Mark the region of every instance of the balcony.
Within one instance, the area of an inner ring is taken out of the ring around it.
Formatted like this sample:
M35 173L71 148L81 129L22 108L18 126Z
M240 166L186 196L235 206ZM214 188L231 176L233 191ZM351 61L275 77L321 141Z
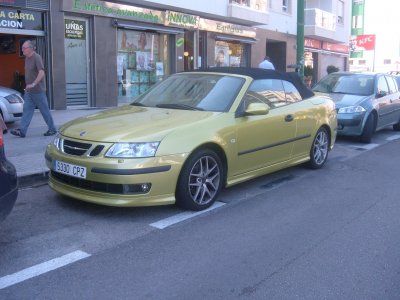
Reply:
M228 9L227 16L233 20L231 21L238 21L243 24L245 22L247 26L264 25L268 24L269 15L267 11L266 0L230 0L228 5Z
M305 36L310 37L316 39L329 41L334 42L337 40L336 33L335 34L336 28L337 16L329 12L316 8L309 9L305 9L305 25L304 30Z

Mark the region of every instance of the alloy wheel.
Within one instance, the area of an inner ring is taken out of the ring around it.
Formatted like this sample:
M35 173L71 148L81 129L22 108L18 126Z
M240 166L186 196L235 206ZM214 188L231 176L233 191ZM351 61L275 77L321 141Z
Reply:
M322 131L319 131L316 138L315 139L313 147L313 157L316 164L319 165L323 164L327 156L328 152L328 138L327 134L324 130L320 130Z
M194 164L190 172L189 179L189 190L192 200L196 203L200 205L205 205L209 203L213 200L217 193L219 189L220 181L221 176L219 166L217 162L213 157L209 156L201 156Z

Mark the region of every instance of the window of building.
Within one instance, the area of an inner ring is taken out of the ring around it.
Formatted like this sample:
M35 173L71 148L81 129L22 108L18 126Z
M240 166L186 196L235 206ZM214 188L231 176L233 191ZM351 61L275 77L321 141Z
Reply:
M358 63L360 65L365 65L366 64L366 60L359 60Z
M236 42L218 41L218 39L215 43L215 67L243 67L247 66L246 45L241 43Z
M391 64L391 59L384 59L384 64Z
M354 61L353 60L349 60L349 64L352 65L354 64Z
M233 4L241 5L246 6L250 6L250 1L248 0L230 0L230 3Z
M293 84L287 81L282 81L283 83L284 88L286 97L286 102L290 103L294 103L302 100L302 98L300 94L296 88Z
M363 16L359 15L357 16L353 16L352 24L352 28L355 29L361 29L363 26Z
M286 13L290 13L290 0L282 0L282 11Z
M118 30L117 74L118 90L118 103L127 103L132 102L133 98L145 92L155 83L165 75L170 73L168 45L168 35L148 32L144 32L129 30Z
M344 24L344 2L340 0L338 1L337 16L337 22L340 24Z

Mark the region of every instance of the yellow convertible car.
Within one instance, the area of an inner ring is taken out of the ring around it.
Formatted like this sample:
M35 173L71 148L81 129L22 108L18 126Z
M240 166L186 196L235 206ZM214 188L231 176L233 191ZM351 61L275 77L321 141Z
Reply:
M291 166L307 162L313 168L319 168L323 166L335 142L337 121L334 103L327 96L316 96L304 86L294 74L252 68L215 68L206 70L175 74L160 82L128 105L71 121L60 128L60 132L46 150L45 159L50 171L49 185L57 192L81 200L111 206L149 206L175 203L186 209L199 210L205 209L213 204L222 188Z

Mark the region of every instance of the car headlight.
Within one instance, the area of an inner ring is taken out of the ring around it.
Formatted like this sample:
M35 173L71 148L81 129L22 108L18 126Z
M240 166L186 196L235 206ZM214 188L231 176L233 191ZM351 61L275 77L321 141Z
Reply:
M53 141L53 145L59 150L60 150L61 139L59 134L56 134L56 135Z
M12 94L4 97L10 104L19 103L23 103L23 101L21 97L19 95L15 94Z
M346 107L343 107L338 110L338 113L342 113L346 114L351 113L361 113L367 111L361 106L350 106Z
M137 158L154 157L160 142L149 142L147 143L115 143L107 152L105 156L115 158Z

